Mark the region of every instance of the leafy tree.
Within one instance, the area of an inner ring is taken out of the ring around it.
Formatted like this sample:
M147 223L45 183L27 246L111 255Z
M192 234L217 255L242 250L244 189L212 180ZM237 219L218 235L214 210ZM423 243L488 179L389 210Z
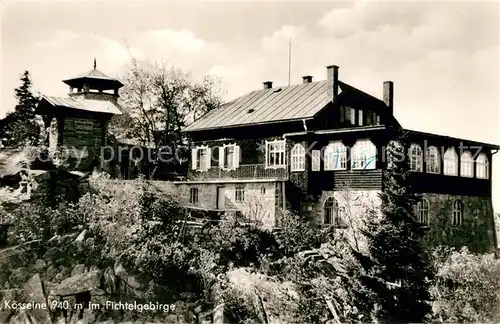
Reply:
M178 69L159 63L143 62L134 60L122 78L126 85L121 93L121 106L125 113L113 121L111 127L117 136L135 140L142 145L150 145L158 148L164 145L178 144L181 140L181 129L194 119L219 106L221 102L219 91L216 87L216 80L208 76L199 83L194 82L188 74Z
M121 92L121 106L124 114L114 117L110 125L110 130L119 141L125 139L131 144L149 146L154 148L152 156L153 167L149 177L161 178L168 175L161 171L177 171L184 174L187 163L182 164L181 161L187 161L188 155L187 142L181 137L181 129L196 118L219 106L221 102L217 85L217 79L207 76L200 82L193 81L188 73L164 64L133 60L123 76L122 79L126 85Z
M25 71L21 77L21 86L15 89L15 95L18 102L14 111L8 114L5 119L0 122L0 131L3 144L8 147L20 147L28 145L37 145L40 138L40 127L36 119L35 110L38 100L33 94L31 90L32 84L29 72Z
M351 287L350 291L353 302L359 309L362 314L374 321L387 322L422 322L431 310L429 287L432 276L432 271L429 257L423 247L422 240L425 233L423 228L416 220L413 209L417 197L411 193L408 178L409 172L408 161L404 157L406 145L404 136L400 136L399 144L391 143L387 151L388 168L384 173L384 191L380 194L381 204L381 217L369 217L365 222L365 227L361 230L367 244L365 252L352 249L353 262L350 267Z

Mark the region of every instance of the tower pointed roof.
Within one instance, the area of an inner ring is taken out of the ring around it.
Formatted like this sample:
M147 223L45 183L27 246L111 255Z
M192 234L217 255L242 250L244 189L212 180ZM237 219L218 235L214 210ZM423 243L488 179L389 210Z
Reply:
M78 76L74 78L63 80L64 83L74 88L82 88L84 84L87 84L90 89L108 90L112 89L116 89L120 88L124 86L119 80L110 77L105 74L97 69L96 60L94 57L94 64L93 69Z

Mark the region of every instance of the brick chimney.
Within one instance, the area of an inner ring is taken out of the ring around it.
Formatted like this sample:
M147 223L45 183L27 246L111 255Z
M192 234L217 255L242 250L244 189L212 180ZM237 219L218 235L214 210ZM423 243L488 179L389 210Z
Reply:
M310 83L312 82L312 78L314 77L308 75L306 76L302 76L302 82L305 83Z
M273 82L271 81L266 81L264 82L263 83L263 89L271 89L272 87Z
M335 65L329 65L331 66L327 66L327 73L328 91L327 93L329 98L332 103L336 100L338 93L338 71L339 67Z
M392 81L385 81L383 84L383 100L389 109L390 114L393 115L393 107L394 89L394 85Z

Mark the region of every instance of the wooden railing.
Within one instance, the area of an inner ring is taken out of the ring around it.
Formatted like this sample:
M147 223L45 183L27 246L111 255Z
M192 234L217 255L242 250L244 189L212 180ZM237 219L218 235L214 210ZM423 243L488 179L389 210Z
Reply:
M268 179L287 180L288 178L287 166L280 168L266 168L264 164L254 164L250 165L240 165L236 170L228 170L217 167L212 167L206 171L194 170L190 170L188 176L189 180L206 180L229 179L249 180L260 179Z

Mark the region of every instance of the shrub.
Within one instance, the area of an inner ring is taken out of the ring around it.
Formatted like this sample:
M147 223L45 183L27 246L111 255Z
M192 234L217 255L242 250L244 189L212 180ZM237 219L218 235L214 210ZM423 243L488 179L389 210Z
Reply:
M296 253L301 251L318 247L323 241L317 227L309 220L292 213L287 210L281 210L279 217L279 230L276 234L277 241L285 256L291 256Z
M273 234L269 231L258 226L252 223L242 223L235 215L229 215L222 219L219 224L214 230L210 249L220 255L220 265L226 265L231 264L235 266L240 266L259 265L263 255L271 255L277 249L278 245Z
M476 255L469 252L465 247L459 251L444 249L436 250L433 256L436 273L436 279L430 290L433 298L432 309L435 318L443 322L500 322L500 260L494 259L494 255Z

